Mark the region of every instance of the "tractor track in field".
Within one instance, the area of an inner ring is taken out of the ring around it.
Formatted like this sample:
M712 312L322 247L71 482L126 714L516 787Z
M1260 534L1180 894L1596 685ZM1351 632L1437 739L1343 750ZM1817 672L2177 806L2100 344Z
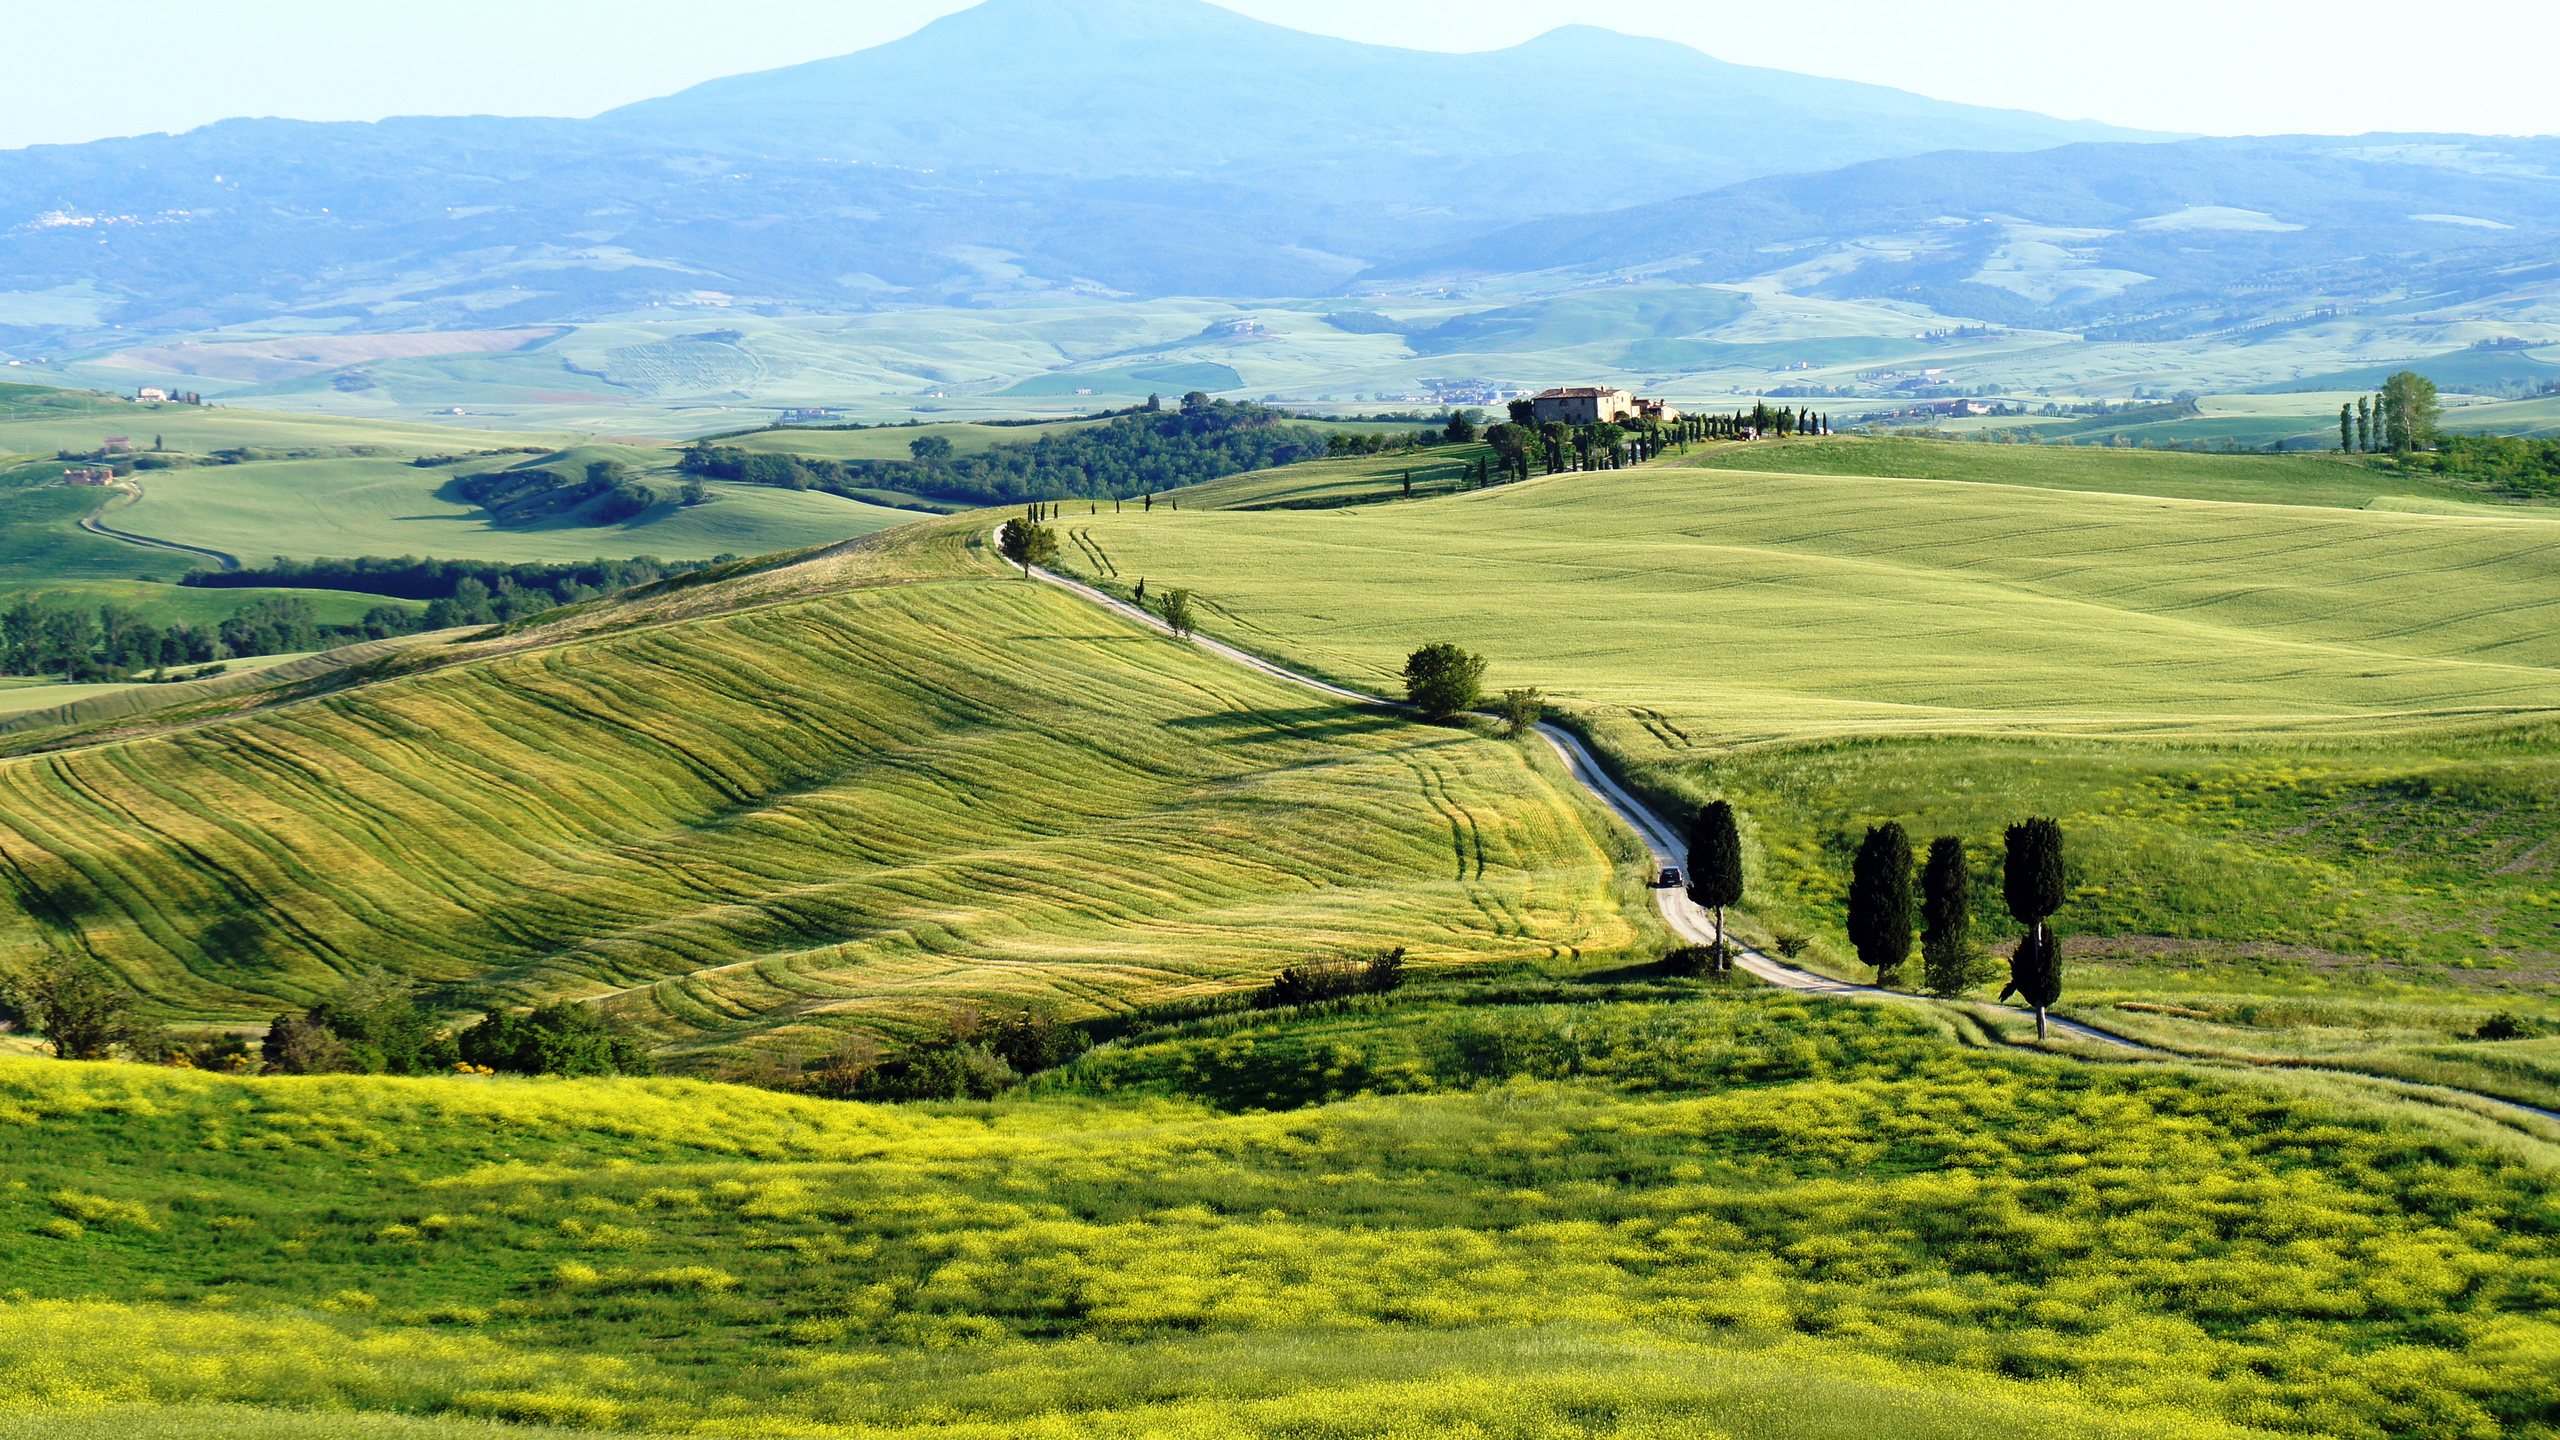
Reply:
M1574 779L1636 835L1659 867L1686 863L1678 833L1606 772L1578 738L1556 726L1540 723L1535 728L1565 763ZM2160 1049L2079 1021L2048 1014L2048 1024L2061 1035L2126 1055L2239 1065L2248 1068L2310 1069L2388 1086L2412 1098L2426 1098L2424 1091L2440 1090L2558 1123L2560 1111L2472 1091L2419 1085L2356 1071L2306 1064L2267 1066ZM1811 972L1735 943L1735 965L1773 987L1809 994L1859 1000L1930 1004L1924 997L1841 980ZM1304 675L1232 645L1194 633L1190 642L1246 668L1348 703L1398 710L1409 706ZM1657 887L1654 892L1663 921L1676 934L1700 946L1712 943L1715 934L1710 916L1690 901L1681 889ZM1075 579L1033 565L1028 573L1161 633L1172 634L1170 627L1151 613ZM2030 1013L2013 1007L1992 1006L2019 1014Z

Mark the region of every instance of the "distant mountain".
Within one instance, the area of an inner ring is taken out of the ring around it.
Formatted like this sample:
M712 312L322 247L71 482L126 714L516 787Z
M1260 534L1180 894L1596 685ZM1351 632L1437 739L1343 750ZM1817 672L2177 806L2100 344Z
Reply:
M1768 281L1795 294L1909 300L1954 317L2085 330L2100 339L2161 339L2231 330L2325 297L2386 306L2491 294L2560 277L2560 139L2378 134L2353 137L2201 139L2169 144L2077 144L2029 154L1949 152L1868 162L1825 173L1758 178L1705 193L1602 213L1529 222L1372 269L1364 281L1401 287L1419 279L1550 273L1561 284L1620 274L1695 282Z
M1196 176L1362 202L1390 212L1447 205L1465 213L1581 212L1686 187L1940 149L2029 150L2078 141L2170 138L2088 122L1943 102L1889 88L1724 63L1683 45L1572 24L1506 50L1459 55L1376 46L1284 29L1198 0L989 0L897 41L843 57L719 80L607 113L601 122L686 145L716 142L757 154L815 156L932 169L1007 169L1087 178Z
M1686 47L1574 25L1502 52L1453 55L1391 49L1293 32L1193 0L992 0L890 44L837 59L711 83L589 120L406 118L368 125L236 119L190 132L0 152L0 349L31 350L281 317L368 329L509 325L630 313L701 298L780 314L918 301L993 303L1049 293L1254 296L1326 293L1371 263L1502 225L1740 179L1957 145L2007 151L2135 132L1930 100L1900 91L1725 64Z

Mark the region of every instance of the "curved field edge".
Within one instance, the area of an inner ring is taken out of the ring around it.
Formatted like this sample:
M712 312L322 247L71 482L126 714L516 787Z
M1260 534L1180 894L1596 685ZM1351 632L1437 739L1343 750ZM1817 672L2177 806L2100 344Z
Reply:
M1420 962L1611 953L1645 938L1638 891L1576 790L1517 746L1321 702L980 562L962 542L932 533L708 572L450 648L423 647L325 693L224 701L251 709L215 719L164 714L130 737L0 762L0 854L20 905L0 927L7 950L73 949L102 960L167 1012L216 1020L311 1004L367 964L447 985L452 1002L596 994L679 1047L863 1022L896 1032L956 1003L1046 1003L1085 1014L1257 980L1302 957L1404 945Z

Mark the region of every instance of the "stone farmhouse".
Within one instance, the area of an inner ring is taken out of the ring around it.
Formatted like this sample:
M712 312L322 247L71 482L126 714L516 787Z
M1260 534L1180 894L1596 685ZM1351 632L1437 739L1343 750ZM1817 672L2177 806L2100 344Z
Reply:
M1535 423L1561 422L1572 426L1646 418L1667 422L1678 419L1680 412L1665 401L1641 398L1626 390L1604 387L1565 387L1549 389L1531 397Z

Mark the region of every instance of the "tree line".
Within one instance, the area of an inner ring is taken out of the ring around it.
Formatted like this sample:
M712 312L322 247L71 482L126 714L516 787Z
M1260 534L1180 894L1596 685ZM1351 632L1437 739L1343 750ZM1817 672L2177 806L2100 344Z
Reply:
M1131 411L1103 424L960 455L943 435L921 436L910 443L907 460L844 460L756 452L710 444L687 446L679 467L691 475L787 488L846 494L863 489L883 489L977 504L1011 504L1028 500L1129 498L1308 459L1325 452L1323 433L1282 412L1247 403L1216 400L1197 390L1183 397L1178 409Z
M2429 448L2436 442L2441 410L2436 385L2426 377L2403 370L2388 377L2379 393L2342 404L2339 417L2340 450L2347 453L2390 453L2403 456Z
M236 1033L183 1036L148 1018L135 995L92 958L57 953L0 975L0 1023L43 1038L58 1059L77 1060L120 1058L233 1073L299 1075L337 1073L413 1075L498 1072L565 1075L646 1074L653 1068L642 1039L589 1006L558 1001L520 1012L493 1008L457 1031L440 1020L427 992L380 966L358 972L334 997L301 1013L279 1013L256 1044Z
M2435 452L2402 457L2403 465L2484 481L2500 492L2516 498L2560 498L2560 439L2484 436L2444 436Z
M1863 964L1874 968L1878 987L1895 986L1917 940L1923 960L1923 987L1928 993L1952 999L1997 976L1997 966L1972 938L1973 879L1962 836L1935 836L1924 861L1916 861L1910 839L1899 821L1869 827L1852 861L1844 929ZM2062 950L2049 921L2065 901L2063 832L2052 818L2033 817L2006 828L2001 884L2007 910L2024 932L2013 949L2001 1001L2017 994L2036 1014L2039 1039L2047 1035L2047 1013L2062 992ZM1724 937L1723 910L1744 898L1743 854L1736 812L1728 802L1718 799L1701 808L1691 827L1686 886L1692 902L1715 913L1715 941L1702 963L1710 970L1730 969L1732 952Z
M619 524L656 506L663 497L618 460L602 459L587 463L581 475L539 466L478 473L458 479L457 488L467 500L490 511L493 523L502 526L522 526L583 510L584 522L593 525ZM688 478L679 488L676 502L687 507L708 503L712 497L700 480Z
M564 563L516 563L395 557L326 558L303 561L277 556L265 565L224 572L192 571L178 583L198 588L289 588L349 591L415 601L457 598L467 582L478 582L481 597L508 592L547 591L553 604L573 604L666 578L734 562L741 557L727 553L707 561L669 561L646 555L626 560L604 559Z
M0 617L0 675L60 676L69 683L112 683L143 675L165 680L173 669L261 655L305 652L432 629L431 619L399 606L377 606L355 625L321 624L310 600L299 597L267 597L243 607L208 630L180 622L158 627L128 608L110 602L93 613L21 596Z

